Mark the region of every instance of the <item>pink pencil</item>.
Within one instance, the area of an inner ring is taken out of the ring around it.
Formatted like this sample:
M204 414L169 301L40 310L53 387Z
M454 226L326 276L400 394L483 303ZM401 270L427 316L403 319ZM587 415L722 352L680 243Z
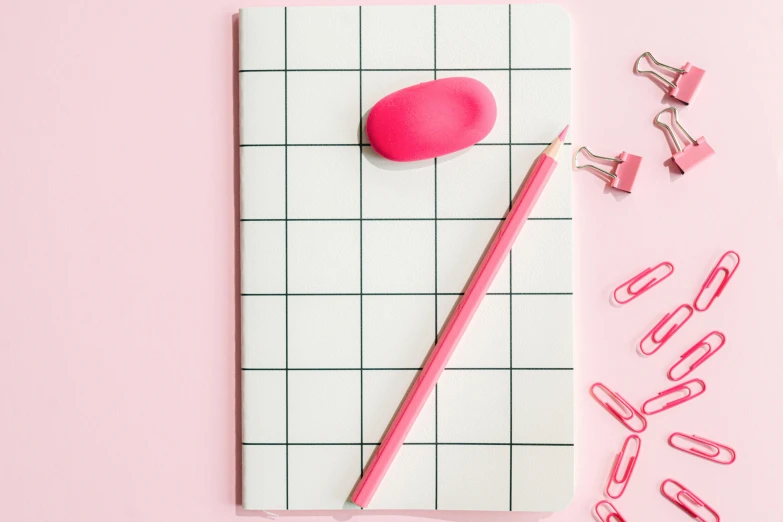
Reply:
M490 244L466 290L444 327L437 343L428 356L423 366L367 465L351 496L351 500L360 507L367 507L445 368L450 358L516 239L557 164L555 159L568 129L567 125L560 134L541 154L520 188L505 219Z

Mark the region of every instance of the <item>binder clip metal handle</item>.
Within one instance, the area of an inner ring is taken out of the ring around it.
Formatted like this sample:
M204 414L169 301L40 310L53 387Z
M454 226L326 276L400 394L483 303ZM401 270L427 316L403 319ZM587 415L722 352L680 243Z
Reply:
M688 62L681 68L677 68L660 62L648 51L639 56L636 61L633 69L635 74L653 76L668 86L668 95L688 105L694 97L705 74L703 69L693 66ZM676 76L673 81L665 77L653 70L641 70L639 67L641 62L645 57L655 64L655 66L668 70L676 74Z
M613 188L630 193L638 172L642 158L623 151L619 157L609 157L596 155L585 146L577 150L573 159L573 167L576 169L591 169L609 178L609 185ZM583 151L587 155L595 159L615 163L616 165L612 172L593 164L578 165L578 157Z
M655 125L659 126L665 129L671 137L674 144L678 151L682 152L683 148L680 143L680 141L672 127L661 121L660 118L665 112L672 112L672 123L677 126L684 135L690 140L692 144L696 144L698 141L691 136L678 120L678 112L676 108L672 107L665 108L657 114L654 121Z
M683 74L687 71L662 63L655 59L655 58L648 50L638 57L634 65L634 73L642 75L651 75L668 85L673 89L677 87L673 82L653 70L640 70L639 67L641 61L646 57L650 59L656 66L666 69L679 74Z
M677 108L672 107L668 107L657 114L654 120L654 124L664 129L670 136L677 151L673 154L672 159L682 174L714 154L714 150L706 141L704 137L696 139L689 133L679 121ZM674 129L669 125L659 119L665 112L671 112L672 116L672 124L677 127L682 134L691 142L683 146Z

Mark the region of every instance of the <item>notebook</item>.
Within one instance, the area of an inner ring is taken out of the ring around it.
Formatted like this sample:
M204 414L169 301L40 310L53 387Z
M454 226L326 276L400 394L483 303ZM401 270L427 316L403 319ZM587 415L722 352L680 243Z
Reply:
M570 28L568 14L555 5L264 7L239 11L240 65L242 385L243 505L250 510L358 509L347 498L379 440L535 158L570 120ZM567 143L560 162L506 262L369 508L380 509L555 511L567 506L573 491L572 229L570 172L565 164L572 153ZM469 149L434 160L397 164L379 157L367 143L361 124L376 100L407 85L453 76L476 77L493 91L498 109L497 123L485 139Z

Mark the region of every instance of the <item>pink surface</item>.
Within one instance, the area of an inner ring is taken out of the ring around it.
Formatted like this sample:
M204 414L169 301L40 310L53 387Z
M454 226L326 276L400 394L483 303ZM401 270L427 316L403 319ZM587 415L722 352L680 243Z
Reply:
M0 521L161 521L218 522L263 515L237 508L238 356L236 326L236 189L232 15L243 2L215 0L116 2L4 1L0 28L0 328ZM727 334L725 348L694 374L710 384L702 398L652 417L631 486L615 504L629 521L690 520L659 494L660 481L670 476L694 491L727 520L779 521L778 492L783 455L780 449L783 346L780 262L782 252L783 99L780 95L783 6L774 0L754 3L753 9L719 9L711 2L654 1L643 6L631 1L570 2L574 48L572 142L606 150L627 148L646 158L631 196L606 192L604 180L583 171L574 172L577 396L577 492L569 509L555 515L421 512L405 520L588 522L626 431L587 395L588 384L601 379L636 406L666 385L666 370L686 348L714 328ZM662 89L631 74L633 61L648 47L664 58L683 56L708 71L696 101L682 112L687 126L708 137L717 154L691 175L669 175L669 146L651 119L662 107ZM731 248L742 254L742 266L709 312L698 313L661 352L646 360L637 356L634 346L665 312L693 298L720 255ZM674 262L677 272L658 288L623 308L608 305L612 288L661 258ZM737 449L737 461L726 468L673 450L665 441L673 431L702 434ZM352 515L366 520L391 520L367 513ZM335 514L307 520L333 521Z
M367 117L366 130L369 142L380 155L393 161L414 161L434 158L455 152L473 145L483 139L491 131L496 120L497 110L493 94L484 84L472 78L454 77L419 83L391 93L380 100L373 106Z

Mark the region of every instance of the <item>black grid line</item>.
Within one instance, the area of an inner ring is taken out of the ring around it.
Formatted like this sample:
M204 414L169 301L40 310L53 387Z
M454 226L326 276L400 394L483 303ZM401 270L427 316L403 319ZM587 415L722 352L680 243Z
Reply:
M363 327L363 211L363 150L359 147L359 253L360 269L359 288L360 292L359 301L360 314L359 321L359 338L360 355L359 359L360 369L363 369L363 342L364 338ZM359 75L359 121L362 122L362 19L362 7L359 6ZM363 433L363 383L364 371L360 370L360 441L364 444ZM360 446L360 478L364 473L364 446ZM360 122L359 136L361 141L362 128Z
M245 143L238 145L241 147L371 147L370 143ZM479 146L541 146L546 146L550 143L538 142L480 142L473 145L474 147ZM564 145L573 145L569 142L565 142Z
M285 340L285 364L286 368L285 379L285 406L286 416L285 423L286 445L286 509L289 509L289 393L289 374L288 370L289 356L289 330L288 275L288 159L288 125L287 56L287 7L284 7L284 66L286 70L284 73L284 139L286 146L284 150L285 185L285 215L286 219L285 228Z
M508 122L508 137L509 143L513 142L512 133L512 74L511 70L512 64L512 7L509 3L508 10L508 110L509 115ZM513 444L513 370L509 369L509 442ZM509 368L513 367L513 295L509 294ZM510 144L508 150L509 170L509 200L508 211L510 212L513 200L513 167L512 152L513 148ZM509 511L512 511L513 485L513 447L509 445ZM509 252L509 291L513 290L513 247Z
M442 218L291 218L287 219L283 218L243 218L239 221L246 222L251 222L255 221L262 222L281 222L285 221L292 222L339 222L394 221L394 222L417 221L505 221L506 217L473 217L469 218L465 217ZM571 217L530 217L527 221L572 221Z
M500 443L488 442L404 442L402 446L502 446L516 446L539 447L573 447L574 443L508 443L502 442ZM380 442L366 442L362 443L356 442L303 442L297 443L293 442L285 443L259 442L243 442L242 444L248 446L361 446L377 446Z
M465 294L462 292L438 292L440 293L425 292L378 293L366 292L362 294L356 293L241 293L242 296L250 297L254 296L263 297L288 296L295 297L316 297L339 296L441 296L460 296ZM487 295L500 295L529 296L572 296L573 292L487 292Z
M437 247L438 246L437 235L438 224L437 217L437 156L434 160L434 270L434 287L435 291L434 295L435 327L435 342L437 345L439 332L438 325L438 277L437 268L438 264ZM434 393L434 408L435 412L434 429L434 437L435 441L434 450L434 508L438 510L438 404L438 384L436 381ZM433 80L437 79L437 6L433 4Z
M464 72L468 71L505 71L509 70L518 71L570 71L571 67L557 68L559 67L545 68L528 68L523 67L519 68L436 68L399 68L375 69L309 69L240 69L239 73L264 73L287 72L297 73L301 72L305 73L314 72L431 72L438 71L445 72L460 71Z
M308 372L315 371L359 371L363 372L376 371L419 371L423 369L422 367L321 367L279 368L275 367L263 368L243 367L242 371L268 371L272 372L279 371L295 372L298 371ZM447 367L444 371L506 371L510 370L515 371L573 371L574 367L507 367Z

